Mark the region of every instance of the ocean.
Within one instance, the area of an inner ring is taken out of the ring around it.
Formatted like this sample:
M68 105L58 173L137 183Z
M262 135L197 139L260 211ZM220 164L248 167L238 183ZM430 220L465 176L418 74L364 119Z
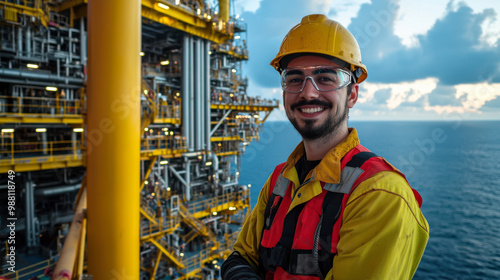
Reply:
M482 279L500 279L500 121L465 121L458 119L449 121L350 121L349 126L357 128L362 145L385 158L404 173L412 187L418 190L423 199L422 210L430 226L430 238L418 269L413 279ZM300 136L288 122L266 122L260 136L260 140L247 147L241 162L240 184L251 184L252 208L256 202L261 188L277 164L284 162L300 140Z

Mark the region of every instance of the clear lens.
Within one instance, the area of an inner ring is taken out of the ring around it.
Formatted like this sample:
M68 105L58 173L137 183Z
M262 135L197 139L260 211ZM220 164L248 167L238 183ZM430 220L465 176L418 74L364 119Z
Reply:
M283 70L281 74L281 85L283 90L290 93L300 93L305 86L307 79L310 79L315 88L319 91L332 91L347 86L351 81L351 75L348 71L341 68L326 66L309 66L311 67L291 68Z

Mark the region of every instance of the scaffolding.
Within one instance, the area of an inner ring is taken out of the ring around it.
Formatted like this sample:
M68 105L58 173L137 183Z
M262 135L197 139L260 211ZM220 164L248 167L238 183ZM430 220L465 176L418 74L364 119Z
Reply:
M230 252L240 227L250 211L250 193L248 187L239 184L240 160L248 143L259 139L259 131L272 110L278 108L278 101L252 97L247 94L248 79L243 76L242 63L248 59L245 22L229 15L229 0L221 0L216 8L203 1L170 0L142 0L141 82L135 97L116 104L113 108L116 114L127 114L127 102L139 102L141 110L140 135L140 181L136 184L140 196L140 279L187 278L215 279L221 262ZM16 248L21 255L40 256L40 261L11 273L1 269L0 275L14 279L27 279L50 274L67 244L72 243L76 249L71 258L63 258L70 264L73 278L86 276L86 184L87 156L96 148L105 130L88 130L87 85L87 0L0 0L0 173L5 174L10 170L17 172L18 200L18 233L26 242ZM5 225L6 209L0 209L0 237L8 235ZM5 192L7 183L2 176L0 190ZM73 222L80 225L78 231L69 225ZM3 247L0 252L4 256L8 253Z

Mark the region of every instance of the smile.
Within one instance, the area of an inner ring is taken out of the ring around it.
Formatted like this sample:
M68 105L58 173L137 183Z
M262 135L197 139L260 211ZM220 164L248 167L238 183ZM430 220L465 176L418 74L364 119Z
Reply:
M313 107L311 108L299 108L299 109L301 112L310 114L319 112L324 110L326 108L320 107Z

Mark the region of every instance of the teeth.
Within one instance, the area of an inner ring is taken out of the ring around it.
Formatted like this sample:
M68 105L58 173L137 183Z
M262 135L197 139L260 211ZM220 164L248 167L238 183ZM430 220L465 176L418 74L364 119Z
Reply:
M320 107L317 107L313 108L301 108L301 111L305 113L310 113L308 114L319 112L324 110L324 108Z

